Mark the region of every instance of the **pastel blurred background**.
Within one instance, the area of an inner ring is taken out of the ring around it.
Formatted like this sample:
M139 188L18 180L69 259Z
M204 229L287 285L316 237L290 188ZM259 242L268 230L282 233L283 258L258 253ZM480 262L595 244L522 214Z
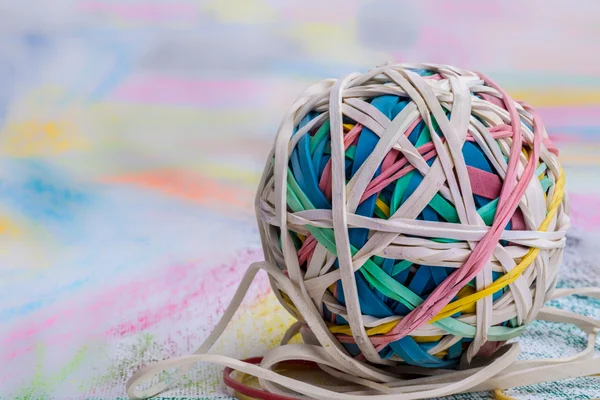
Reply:
M600 5L597 0L559 1L389 1L170 0L150 1L55 0L47 2L3 0L0 7L0 399L125 399L124 383L133 370L152 361L192 352L211 331L249 263L262 258L252 207L254 190L281 117L301 90L313 81L368 69L385 62L440 62L482 71L504 86L513 96L537 106L553 140L559 146L567 174L573 224L560 285L600 285L598 238L600 233ZM291 320L272 296L267 280L261 276L215 351L238 357L259 355L278 342ZM585 346L585 335L572 327L535 323L522 339L525 357L573 354ZM599 378L586 378L510 391L522 399L581 399L600 396ZM169 395L201 399L226 398L218 366L202 365ZM600 302L575 297L555 304L600 318ZM460 399L486 399L489 394L472 394Z

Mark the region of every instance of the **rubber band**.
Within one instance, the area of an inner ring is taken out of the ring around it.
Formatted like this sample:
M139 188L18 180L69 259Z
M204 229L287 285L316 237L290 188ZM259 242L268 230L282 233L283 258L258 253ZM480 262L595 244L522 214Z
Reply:
M252 400L256 399L265 400L296 400L294 398L271 393L249 386L244 383L244 378L250 376L242 373L238 379L230 377L234 370L230 367L226 367L223 372L223 378L225 385L226 385L235 391L236 397L240 400ZM261 357L254 357L243 360L243 362L253 364L260 364L263 358ZM307 365L307 363L297 362L296 363L292 362L292 364L296 364Z
M514 398L505 394L502 390L498 389L497 389L493 391L493 395L495 400L518 400Z

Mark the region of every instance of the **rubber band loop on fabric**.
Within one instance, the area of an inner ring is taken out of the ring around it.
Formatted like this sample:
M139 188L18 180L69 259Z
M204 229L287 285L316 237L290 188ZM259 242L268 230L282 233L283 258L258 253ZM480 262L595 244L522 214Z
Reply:
M519 376L524 385L545 382L549 370L540 374L535 372L537 368L553 368L553 378L557 375L569 378L573 375L564 365L582 366L577 368L596 374L600 373L600 358L585 358L589 351L580 352L580 356L567 358L563 360L542 359L513 362L518 354L518 348L513 348L514 352L510 362L502 367L502 372L494 371L489 378L478 379L469 384L469 373L476 374L486 370L490 366L482 368L475 366L471 372L468 370L451 373L458 376L450 381L463 377L464 391L471 387L475 390L494 390L489 385L499 385L505 388L513 387L515 376ZM138 383L169 368L185 368L200 361L216 362L233 367L246 373L261 375L261 367L247 368L250 364L226 357L209 354L201 354L197 352L196 355L162 361L137 372L127 383L127 392L132 399L149 397L135 390ZM441 375L409 380L388 381L387 386L392 387L394 392L400 390L393 400L415 399L441 395L436 393L457 393L450 390L441 391L441 388L451 386ZM582 327L593 336L587 345L592 349L600 327L600 321L558 310L549 309L541 314L546 319L556 322L564 320ZM218 323L218 327L201 347L208 350L207 343L213 342L223 331L233 314L227 311L224 316ZM245 291L237 291L234 298L243 297L253 278L254 273L245 275L242 286ZM267 377L275 382L290 385L294 381L277 374L271 374ZM415 387L433 387L440 386L440 390L411 391L409 385L414 382ZM292 292L293 288L282 279L288 279L279 273L278 283ZM361 395L353 396L338 394L337 398L352 400L362 399ZM380 400L392 400L390 396L371 394L369 398ZM263 264L253 264L260 268L264 268L271 274L279 271ZM293 346L299 349L308 345L285 345L270 351L283 350L289 346ZM600 292L583 288L582 292L600 297ZM298 382L292 386L298 391L308 385ZM306 394L311 395L322 393L318 388ZM318 395L314 398L328 399L330 395ZM235 390L240 390L245 394L246 389L236 386ZM295 352L297 357L307 351ZM296 332L298 325L293 325L291 329ZM576 292L570 291L565 294L579 294ZM248 360L254 364L258 359ZM289 360L302 360L295 357ZM296 294L294 300L299 301ZM234 307L240 305L233 302ZM423 385L428 380L430 384ZM257 268L250 268L251 272Z
M226 367L223 372L223 377L225 385L236 391L237 397L241 400L247 399L276 400L294 400L295 398L283 396L271 393L245 385L242 380L235 379L231 377L233 370L231 367ZM262 357L256 357L252 358L246 359L242 361L252 364L260 364Z

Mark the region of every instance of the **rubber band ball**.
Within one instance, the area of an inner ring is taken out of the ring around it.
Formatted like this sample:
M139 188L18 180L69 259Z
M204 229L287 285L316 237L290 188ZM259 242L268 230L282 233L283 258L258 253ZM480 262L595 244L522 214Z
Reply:
M545 382L600 374L600 363L593 350L600 331L600 320L543 304L572 294L600 299L599 287L555 288L570 223L564 173L558 161L558 153L534 108L515 100L485 75L449 66L428 64L388 65L311 85L300 95L282 121L257 190L255 207L265 260L251 263L218 323L194 353L156 362L133 373L125 387L131 399L145 399L163 392L201 361L226 366L222 378L231 395L240 399L413 400L492 390L496 399L508 398L502 390ZM209 352L228 326L260 270L268 275L273 292L284 308L296 318L283 335L280 344L257 357L242 360ZM520 342L516 338L534 320L573 324L587 334L587 346L580 352L558 358L520 359Z
M425 368L458 368L478 357L489 358L507 341L520 335L555 289L569 222L564 173L558 161L558 153L534 108L515 100L485 75L445 65L383 65L368 72L316 83L302 93L282 122L257 193L256 206L265 257L288 277L307 304L302 308L272 279L273 290L281 303L299 322L305 343L321 344L327 353L344 352L359 362L387 368L401 365ZM307 313L317 316L308 322Z

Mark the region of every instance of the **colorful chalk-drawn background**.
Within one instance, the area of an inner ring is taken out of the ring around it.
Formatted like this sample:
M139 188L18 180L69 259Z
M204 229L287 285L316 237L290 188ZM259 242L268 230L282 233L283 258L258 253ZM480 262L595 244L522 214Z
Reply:
M574 223L560 284L564 286L600 284L598 240L600 223L600 4L595 0L561 1L370 1L188 0L134 1L68 0L41 2L3 0L0 13L0 399L124 399L123 384L133 370L152 361L193 351L215 324L249 262L262 258L252 210L253 192L280 118L302 88L315 80L368 69L387 60L442 62L484 71L516 96L538 107L566 167ZM291 320L275 301L264 276L254 286L243 307L214 351L240 357L258 355L276 343ZM526 357L572 354L585 346L584 334L568 326L534 323L522 340ZM509 391L522 399L585 398L600 396L599 378L587 378ZM228 397L221 384L219 366L202 365L168 395L208 399ZM600 302L574 297L554 304L600 318ZM488 394L475 394L460 399L486 399Z

